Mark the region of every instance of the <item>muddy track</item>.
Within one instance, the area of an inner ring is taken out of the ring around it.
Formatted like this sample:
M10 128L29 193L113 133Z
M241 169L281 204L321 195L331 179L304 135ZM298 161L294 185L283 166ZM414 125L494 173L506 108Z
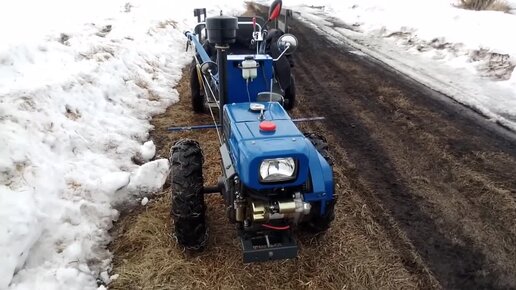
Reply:
M337 216L330 231L324 236L316 238L299 233L300 254L298 259L247 265L241 264L241 252L234 227L226 220L222 198L216 195L207 198L207 212L210 237L207 249L199 254L184 253L170 236L170 193L167 189L145 207L123 216L113 230L114 241L110 249L115 253L113 271L121 276L109 286L113 289L174 289L197 288L236 289L436 289L493 289L516 288L516 143L511 135L489 123L471 111L367 58L349 52L350 48L337 46L301 23L295 21L292 32L299 38L301 45L295 55L298 104L292 114L297 117L324 116L326 121L300 124L302 131L316 131L327 136L335 161L335 178L338 195ZM154 130L151 135L158 148L158 157L168 157L170 146L181 137L199 140L205 155L204 174L207 185L214 184L220 172L217 139L215 131L200 131L171 134L165 131L168 126L211 123L208 115L193 114L190 108L188 76L185 75L177 88L182 99L153 120Z
M371 209L376 222L381 225L401 256L406 269L420 278L424 288L434 285L434 279L444 288L480 289L516 288L516 231L514 225L516 218L516 142L507 135L501 134L483 119L460 106L366 58L349 52L351 48L336 45L297 21L292 32L297 35L302 45L295 56L296 64L295 76L302 96L298 114L322 115L326 117L325 123L312 127L326 132L332 136L339 166L349 181L351 194L360 196ZM342 196L338 202L347 203L347 196Z

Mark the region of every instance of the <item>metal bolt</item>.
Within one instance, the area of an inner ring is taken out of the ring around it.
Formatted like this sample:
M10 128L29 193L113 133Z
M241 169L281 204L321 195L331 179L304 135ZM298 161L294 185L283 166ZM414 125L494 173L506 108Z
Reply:
M296 140L296 138L292 138L292 141L295 142Z

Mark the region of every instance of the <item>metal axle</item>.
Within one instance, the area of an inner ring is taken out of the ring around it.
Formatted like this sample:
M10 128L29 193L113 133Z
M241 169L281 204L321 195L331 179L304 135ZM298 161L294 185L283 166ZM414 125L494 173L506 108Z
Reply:
M221 190L220 186L209 186L207 187L203 187L203 190L202 190L204 194L219 193L221 192Z
M220 124L211 124L207 125L199 125L189 126L171 127L167 128L167 131L174 132L187 131L205 129L210 129L221 128ZM325 120L325 117L308 117L306 118L302 118L292 119L293 123L311 121L316 121Z

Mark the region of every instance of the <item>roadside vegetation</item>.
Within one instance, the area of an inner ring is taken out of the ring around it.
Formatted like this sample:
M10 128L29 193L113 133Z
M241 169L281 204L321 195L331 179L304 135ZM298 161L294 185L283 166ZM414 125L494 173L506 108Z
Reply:
M503 0L461 0L459 6L460 7L465 9L476 10L488 10L508 12L512 9L511 8L507 2Z

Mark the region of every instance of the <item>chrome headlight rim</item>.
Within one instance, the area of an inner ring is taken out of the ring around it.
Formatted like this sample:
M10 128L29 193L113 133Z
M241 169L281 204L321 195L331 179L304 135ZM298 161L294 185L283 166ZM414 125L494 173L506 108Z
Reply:
M271 184L284 183L291 182L297 179L298 171L298 160L295 158L290 156L286 156L284 157L266 158L261 161L258 167L258 170L259 182L265 184ZM293 167L293 169L291 175L285 175L284 177L280 177L276 176L277 177L271 180L267 180L267 177L264 178L261 171L263 165L267 162L282 160L287 160L290 159L292 163Z

